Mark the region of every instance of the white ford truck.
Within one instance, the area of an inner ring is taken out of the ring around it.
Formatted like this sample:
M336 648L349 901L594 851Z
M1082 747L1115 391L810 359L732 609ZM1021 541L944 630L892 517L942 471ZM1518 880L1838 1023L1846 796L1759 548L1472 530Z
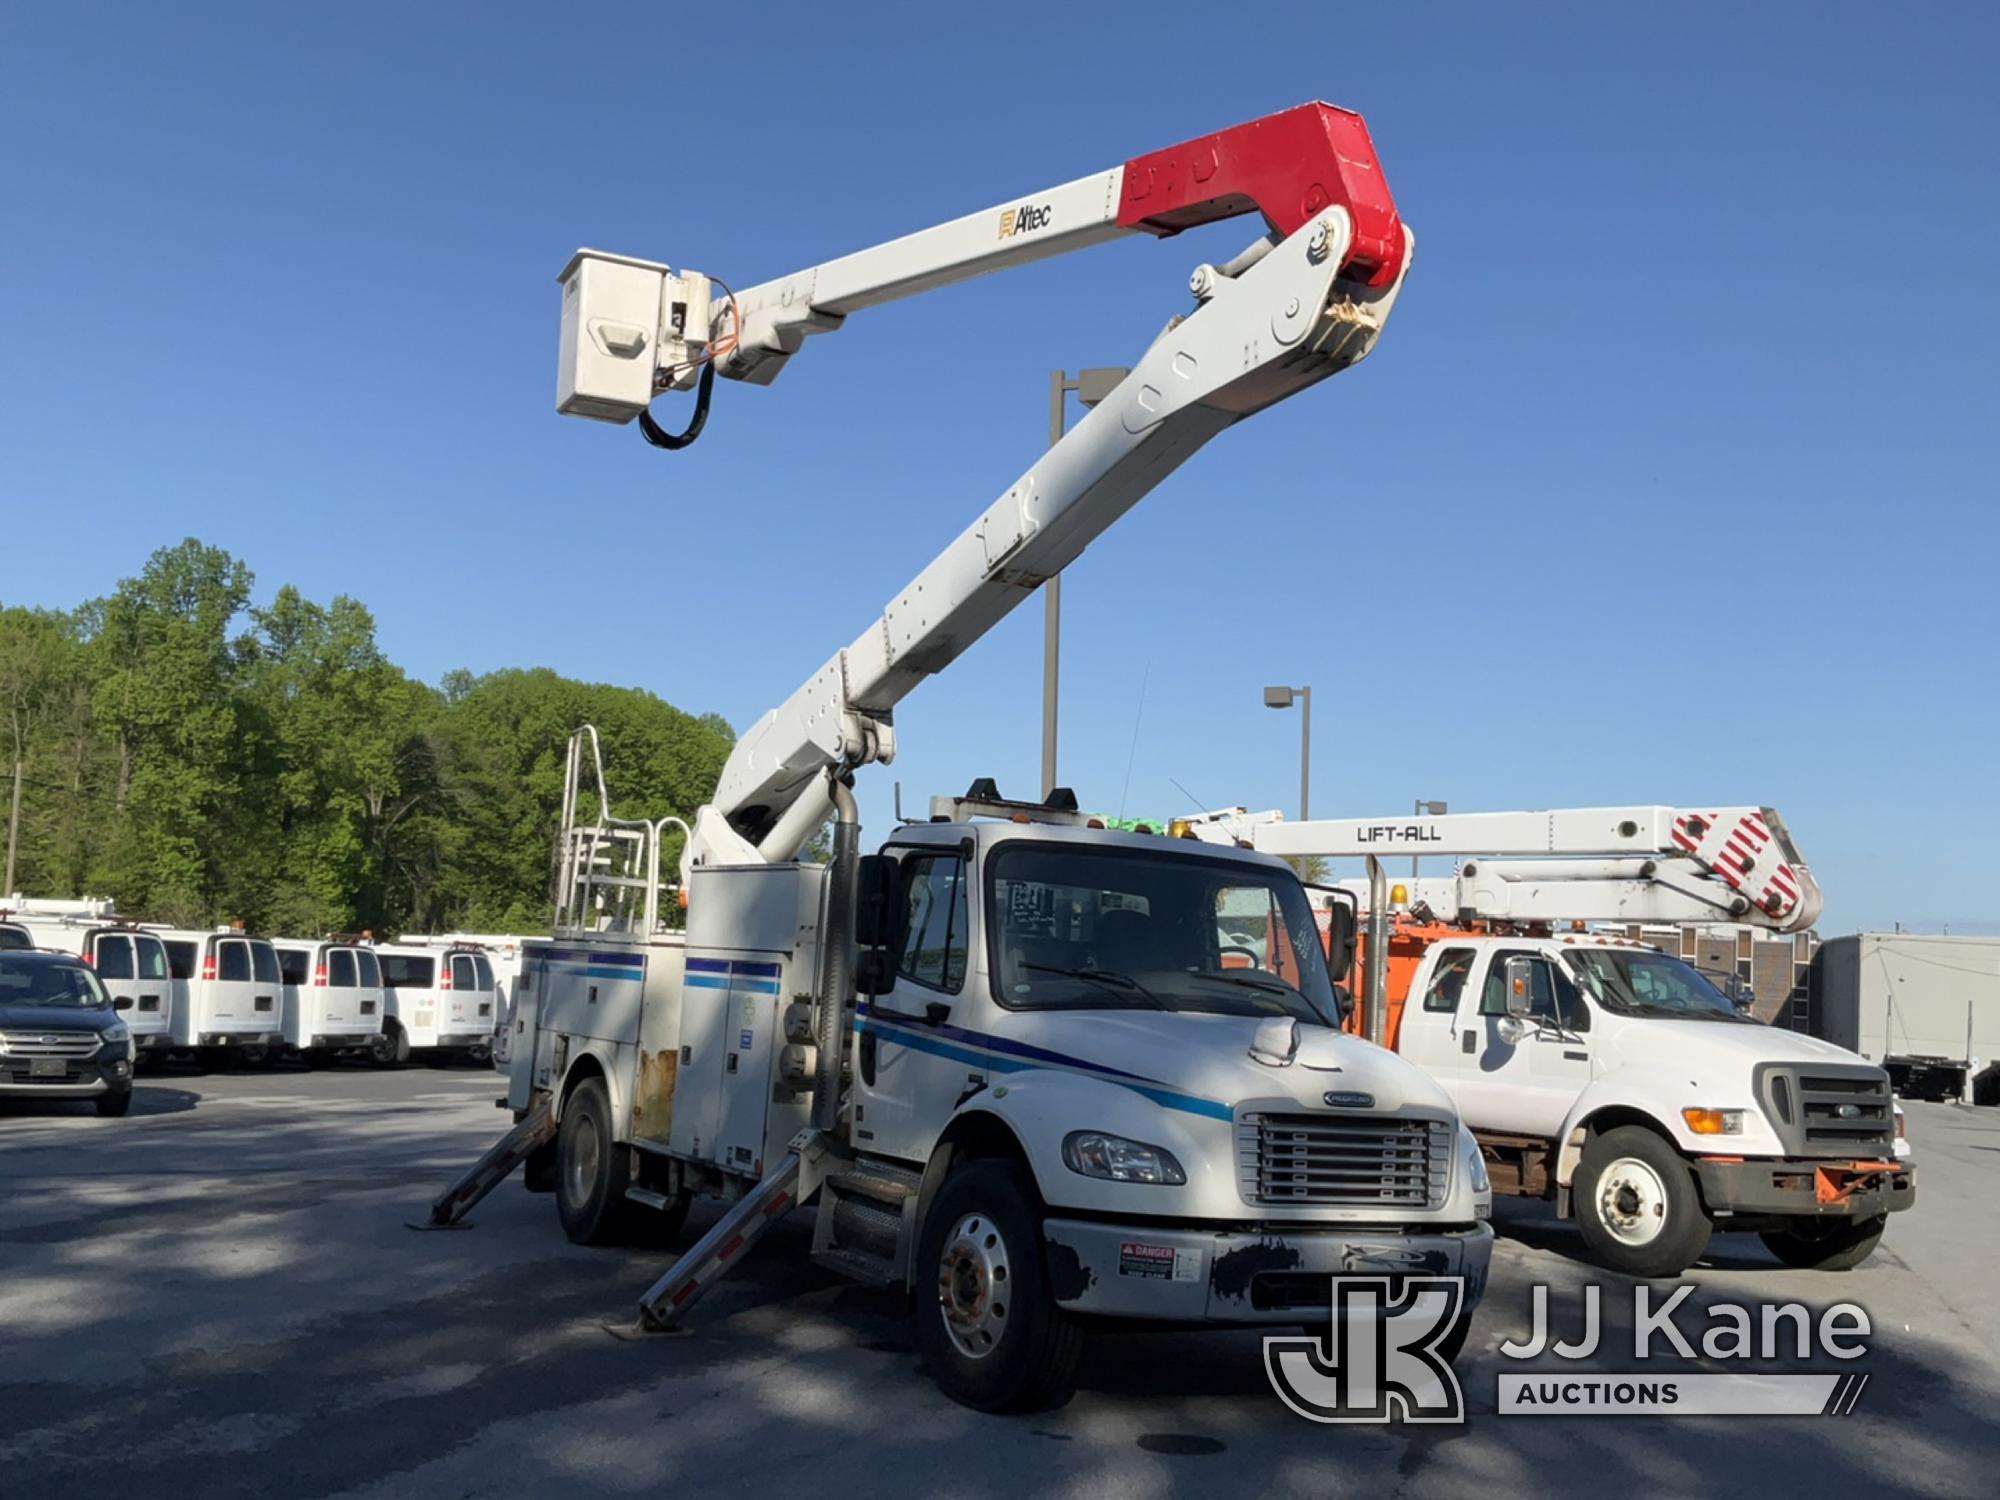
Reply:
M1713 1231L1754 1231L1788 1265L1836 1270L1860 1264L1880 1241L1889 1215L1914 1203L1914 1173L1901 1147L1899 1118L1885 1071L1842 1047L1748 1019L1692 966L1646 945L1588 933L1545 937L1450 935L1434 938L1411 978L1395 1041L1399 1052L1444 1085L1484 1148L1497 1192L1550 1196L1577 1221L1592 1254L1611 1268L1642 1276L1676 1276L1702 1254Z

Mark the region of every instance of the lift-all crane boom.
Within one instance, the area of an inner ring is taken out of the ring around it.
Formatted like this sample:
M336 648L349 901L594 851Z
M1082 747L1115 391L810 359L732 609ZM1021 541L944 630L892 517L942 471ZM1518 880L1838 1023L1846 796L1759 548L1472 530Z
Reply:
M944 669L1206 442L1231 425L1357 362L1372 350L1409 268L1413 239L1398 215L1361 116L1316 102L1213 134L735 293L699 273L583 250L566 267L559 411L621 423L644 417L649 439L678 447L699 431L715 376L768 385L813 334L836 330L853 311L1137 232L1158 235L1258 211L1269 232L1226 265L1199 265L1189 281L1196 308L1171 320L1123 381L890 601L882 615L740 739L687 843L682 864L779 862L792 858L834 809L833 777L894 756L893 709L925 677ZM659 390L699 385L696 421L682 437L666 436L643 414Z
M1787 933L1810 927L1821 911L1821 893L1777 812L1765 806L1692 810L1648 805L1539 811L1287 821L1279 813L1226 809L1181 820L1192 836L1281 856L1366 859L1368 863L1365 996L1384 994L1392 912L1381 857L1396 854L1467 857L1450 879L1421 882L1409 894L1448 920L1527 924L1560 921L1735 922ZM1386 1035L1386 1007L1370 1003L1365 1011L1369 1036L1380 1043Z

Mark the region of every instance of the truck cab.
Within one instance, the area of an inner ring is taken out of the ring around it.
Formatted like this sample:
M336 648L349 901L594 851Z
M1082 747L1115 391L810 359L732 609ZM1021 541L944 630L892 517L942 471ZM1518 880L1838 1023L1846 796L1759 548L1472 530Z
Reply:
M1015 1407L1067 1378L1087 1320L1115 1318L1202 1325L1323 1325L1337 1275L1460 1278L1446 1358L1456 1353L1484 1287L1492 1239L1485 1167L1445 1088L1390 1052L1345 1034L1321 932L1303 886L1280 859L1192 842L1087 828L994 820L908 823L860 865L853 930L829 934L831 866L700 866L691 873L686 931L617 932L598 918L528 946L513 1028L510 1100L521 1119L545 1105L557 1116L553 1142L529 1162L529 1184L554 1191L566 1231L582 1243L624 1237L648 1209L666 1213L647 1236L672 1230L696 1193L741 1200L788 1155L812 1118L815 1028L829 937L854 944L854 997L836 1031L845 1086L832 1167L820 1180L814 1258L860 1281L915 1290L925 1352L945 1389L976 1407ZM1257 905L1271 938L1259 952L1238 940L1244 910Z
M1753 1022L1694 968L1643 943L1591 933L1538 937L1469 932L1432 938L1408 985L1396 1038L1398 1050L1444 1086L1482 1146L1496 1191L1554 1198L1562 1212L1574 1215L1594 1256L1614 1269L1645 1276L1676 1276L1702 1254L1713 1231L1756 1231L1787 1264L1845 1270L1871 1253L1890 1215L1914 1203L1914 1170L1898 1153L1899 1123L1885 1071L1837 1045Z

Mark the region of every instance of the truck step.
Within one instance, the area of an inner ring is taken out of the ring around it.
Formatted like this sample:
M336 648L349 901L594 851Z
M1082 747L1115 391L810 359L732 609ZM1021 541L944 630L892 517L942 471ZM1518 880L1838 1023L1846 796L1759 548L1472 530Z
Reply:
M871 1255L894 1258L903 1230L903 1219L900 1213L864 1198L837 1196L832 1200L833 1242L826 1248L865 1252Z
M675 1201L667 1195L634 1184L626 1186L625 1197L630 1200L659 1211L666 1211Z
M916 1197L921 1187L922 1175L881 1162L865 1161L828 1176L826 1181L841 1197L862 1197L899 1208L904 1199Z
M896 1284L900 1278L896 1275L891 1261L883 1257L859 1252L848 1248L833 1247L813 1252L813 1261L851 1279L871 1286L886 1287Z

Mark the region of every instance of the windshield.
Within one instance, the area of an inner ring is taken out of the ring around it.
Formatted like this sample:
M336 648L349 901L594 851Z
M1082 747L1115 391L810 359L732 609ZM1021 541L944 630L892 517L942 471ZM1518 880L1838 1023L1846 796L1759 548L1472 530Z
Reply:
M9 924L0 924L0 950L13 949L28 949L35 946L29 933L23 928Z
M1618 1014L1757 1023L1738 1012L1728 999L1697 971L1683 961L1655 951L1582 948L1563 955L1588 993L1608 1010Z
M1160 1009L1262 1018L1284 1016L1337 1026L1337 1010L1320 934L1302 887L1290 872L1185 854L1010 842L997 849L989 863L989 960L999 1003L1025 1009Z
M9 1005L101 1007L110 1004L108 994L93 972L79 961L52 960L38 956L31 960L0 954L0 1008Z

